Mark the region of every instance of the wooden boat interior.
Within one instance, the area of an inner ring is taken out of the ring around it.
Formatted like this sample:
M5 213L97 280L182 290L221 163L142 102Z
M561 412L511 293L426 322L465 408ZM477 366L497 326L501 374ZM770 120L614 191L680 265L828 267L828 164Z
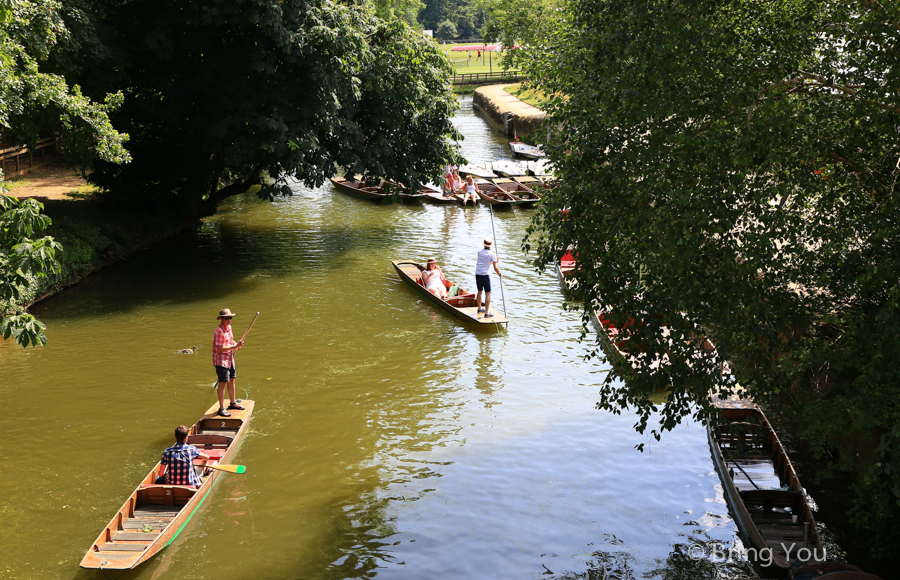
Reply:
M170 540L178 531L170 528L177 519L179 524L186 518L182 511L200 493L205 494L209 489L208 480L215 477L218 472L210 469L198 469L201 485L199 489L191 486L160 484L155 483L162 467L158 462L139 484L90 548L80 566L88 568L119 569L131 568L163 547L158 540ZM197 447L210 458L208 463L215 464L232 451L232 444L252 411L253 401L245 401L246 410L231 410L231 417L217 416L218 404L213 405L201 419L191 427L186 442ZM153 553L145 554L150 547L156 548ZM198 459L193 462L199 466L202 461Z
M766 545L771 548L776 559L786 565L789 551L796 553L801 547L822 550L814 518L796 473L781 443L765 416L755 405L719 406L723 419L714 429L714 435L732 484Z

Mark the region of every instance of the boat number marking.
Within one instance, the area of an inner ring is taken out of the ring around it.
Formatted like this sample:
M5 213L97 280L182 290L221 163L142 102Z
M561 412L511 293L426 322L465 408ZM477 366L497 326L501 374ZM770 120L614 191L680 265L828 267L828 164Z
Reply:
M221 426L223 429L226 425L224 421L221 422Z
M169 489L166 490L166 496L171 495L171 490Z

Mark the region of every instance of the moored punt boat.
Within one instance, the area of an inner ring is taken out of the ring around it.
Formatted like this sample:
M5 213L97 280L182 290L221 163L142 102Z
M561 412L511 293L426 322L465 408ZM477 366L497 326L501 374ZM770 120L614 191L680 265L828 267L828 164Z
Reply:
M577 264L576 260L571 252L567 252L556 264L556 272L562 286L564 293L569 293L576 283L573 277Z
M523 184L517 181L510 179L496 179L492 182L502 190L512 195L519 207L530 207L539 202L542 198L539 194Z
M388 203L392 201L393 188L384 189L384 186L388 183L383 180L376 180L374 185L367 185L365 181L358 179L350 180L340 177L331 178L332 184L340 191L354 197ZM399 191L397 191L398 197L399 199Z
M158 464L146 475L91 546L80 565L84 568L111 570L131 569L155 555L175 539L211 491L216 480L223 474L220 470L204 469L201 478L202 485L198 488L178 485L156 485L156 481L160 468ZM233 410L230 417L217 416L218 403L214 404L190 429L187 442L199 448L210 457L209 465L227 464L234 455L241 438L245 434L254 406L254 400L243 400L244 410Z
M550 188L549 184L543 179L533 176L518 176L511 178L515 181L537 193L542 193Z
M535 146L515 141L509 143L510 149L512 150L513 154L524 159L535 160L545 156L545 154L539 146Z
M493 206L498 207L511 207L518 204L517 198L500 187L492 183L484 181L478 181L479 195L484 201Z
M825 555L813 515L797 475L781 443L761 409L748 400L727 400L714 403L719 410L721 422L707 427L708 437L715 467L723 484L725 498L750 554L759 565L785 568L824 561Z
M392 264L402 280L419 294L437 306L463 320L480 324L509 323L508 319L491 306L490 312L494 316L487 318L479 317L474 293L466 293L460 289L458 294L445 300L438 297L426 290L421 280L421 274L422 266L416 262L405 260L393 260ZM445 285L450 289L453 285L448 281Z
M421 201L436 204L455 204L461 202L452 194L445 194L443 190L429 185L426 185L421 191L425 194L421 197Z

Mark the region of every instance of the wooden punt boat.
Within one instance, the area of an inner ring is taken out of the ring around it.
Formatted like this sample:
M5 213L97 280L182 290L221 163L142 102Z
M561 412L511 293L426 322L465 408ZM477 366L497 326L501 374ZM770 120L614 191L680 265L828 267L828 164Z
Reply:
M460 288L458 295L444 300L427 291L422 283L420 271L424 268L416 262L405 260L393 260L392 264L402 280L424 298L446 311L463 320L480 324L509 323L508 319L491 306L490 311L494 317L484 318L479 316L474 293L467 293ZM448 280L445 284L448 290L453 286Z
M411 201L424 198L430 193L429 189L424 187L414 192L410 191L402 185L391 181L383 180L377 180L374 185L369 185L357 175L354 180L337 177L331 179L332 184L340 191L355 197L387 203L395 201Z
M498 208L503 207L510 207L518 205L518 199L512 194L507 192L499 186L489 182L478 181L479 195L484 201L493 206Z
M542 198L538 193L520 182L509 179L494 179L493 182L497 187L510 194L516 199L518 207L530 207L539 202Z
M202 486L198 489L187 486L155 484L161 466L158 462L136 488L93 543L80 564L82 568L109 570L131 569L152 557L172 542L186 525L206 498L223 472L204 468L201 478ZM254 400L243 400L244 410L233 410L230 417L217 416L218 403L214 404L190 429L187 442L199 448L210 457L210 464L228 464L235 454L241 439L245 433L254 407Z
M556 264L556 272L562 286L563 292L567 294L572 290L576 283L573 277L577 264L576 260L571 252L567 252Z
M714 402L720 412L721 420L719 424L706 427L714 464L722 482L726 500L747 547L759 565L771 559L771 565L781 569L824 561L825 557L817 527L803 488L781 443L761 409L748 400L727 400Z
M383 191L382 186L387 182L380 180L374 185L367 185L365 181L358 179L350 180L340 177L335 177L330 180L337 189L342 192L361 199L365 199L387 203L391 202L391 195L388 191Z
M442 189L431 186L425 186L422 191L424 191L424 195L421 197L421 201L429 203L442 205L459 203L461 200L457 198L454 194L445 194Z
M529 160L536 160L546 155L539 146L530 145L520 142L515 141L509 143L509 146L514 155Z
M550 186L545 180L534 176L517 176L512 178L515 181L521 184L535 192L541 194L549 190Z

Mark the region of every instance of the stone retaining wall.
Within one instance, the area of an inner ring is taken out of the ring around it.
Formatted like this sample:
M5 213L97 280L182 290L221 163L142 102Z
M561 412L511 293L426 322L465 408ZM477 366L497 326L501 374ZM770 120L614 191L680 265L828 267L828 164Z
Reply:
M491 85L477 88L473 96L473 107L480 112L493 127L508 137L512 137L517 134L520 140L533 142L539 139L529 138L538 131L542 125L546 114L539 109L520 100L504 90L507 85Z

